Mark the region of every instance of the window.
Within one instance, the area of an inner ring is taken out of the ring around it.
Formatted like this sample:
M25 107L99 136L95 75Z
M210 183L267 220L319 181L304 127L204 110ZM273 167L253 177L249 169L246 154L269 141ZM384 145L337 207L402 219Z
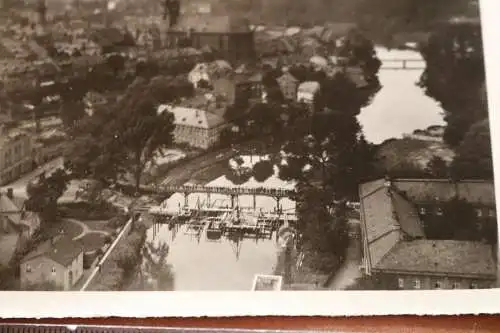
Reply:
M437 207L439 208L436 208L436 214L437 216L441 216L443 215L443 211L441 207Z
M26 267L26 272L29 273L32 271L31 267L32 266L28 265Z
M443 285L442 281L438 280L434 282L434 289L442 289L442 285Z
M477 283L473 282L470 284L470 289L478 289L479 288Z
M477 210L476 208L476 213L477 217L482 217L483 213L482 215L482 210L478 208Z
M460 288L460 283L458 282L453 282L452 287L452 289L460 289L461 287Z
M425 207L421 207L419 211L421 215L426 215L426 208Z
M56 268L54 267L52 267L51 271L53 274L56 273Z
M414 289L420 289L421 287L421 281L418 279L414 279L413 284Z
M490 209L489 212L489 217L496 217L496 213L495 209Z
M398 286L400 289L404 289L404 279L402 278L398 278Z

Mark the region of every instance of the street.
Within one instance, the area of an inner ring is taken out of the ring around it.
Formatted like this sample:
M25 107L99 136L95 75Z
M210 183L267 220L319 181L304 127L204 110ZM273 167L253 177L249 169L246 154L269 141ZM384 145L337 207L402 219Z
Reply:
M26 188L28 184L34 180L40 175L45 172L47 176L56 170L63 167L63 158L59 157L44 164L40 166L34 170L24 175L20 178L9 184L2 186L0 189L2 192L6 192L8 188L12 188L15 195L22 198L27 198L27 193ZM71 201L73 200L81 182L73 180L68 185L68 189L59 200L66 201Z
M357 279L361 277L361 272L359 268L361 260L361 245L360 224L360 220L350 219L348 223L349 227L349 244L344 262L333 279L327 289L336 290L343 290L353 284Z
M1 191L4 192L9 188L13 189L15 195L21 197L27 197L26 186L44 172L48 175L53 172L57 169L63 166L63 158L61 157L50 161L40 166L34 170L24 175L20 178L9 184L5 185L1 187Z

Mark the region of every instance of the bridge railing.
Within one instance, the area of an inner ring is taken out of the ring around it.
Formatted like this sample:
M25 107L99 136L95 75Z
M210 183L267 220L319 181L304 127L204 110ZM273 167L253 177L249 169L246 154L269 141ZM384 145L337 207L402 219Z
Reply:
M157 192L168 192L191 193L210 193L233 194L246 194L288 196L294 194L296 191L282 188L268 188L262 187L258 188L238 187L231 188L225 187L210 186L194 185L172 186L167 186L155 185L151 188Z
M381 59L382 64L381 69L404 70L423 70L426 68L426 64L424 60L416 59Z

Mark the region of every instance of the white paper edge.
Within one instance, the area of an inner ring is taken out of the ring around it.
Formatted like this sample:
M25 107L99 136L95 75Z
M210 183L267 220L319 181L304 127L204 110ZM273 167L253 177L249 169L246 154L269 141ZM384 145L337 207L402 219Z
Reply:
M0 318L17 318L106 317L110 316L143 318L148 317L251 316L269 315L290 316L343 316L366 315L445 315L468 314L492 314L500 312L500 289L481 290L385 291L334 291L330 292L312 291L268 292L83 292L0 292ZM500 123L495 113L500 105L500 38L500 31L497 27L500 4L497 0L480 0L486 61L488 94L495 174L500 175L500 135ZM497 211L500 206L497 201Z

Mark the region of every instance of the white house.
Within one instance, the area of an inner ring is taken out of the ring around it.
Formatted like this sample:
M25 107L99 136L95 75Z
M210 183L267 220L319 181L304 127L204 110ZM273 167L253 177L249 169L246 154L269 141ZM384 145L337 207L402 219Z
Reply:
M302 102L308 104L313 104L314 101L320 90L320 85L318 82L314 81L308 81L301 83L298 88L297 95L297 100L298 102Z
M209 83L216 79L232 73L233 73L233 69L231 65L227 61L223 60L216 60L209 63L200 63L196 64L194 68L188 73L188 80L192 83L195 88L199 88L199 82L203 80Z
M165 111L171 112L174 116L174 121L175 127L173 135L174 135L174 140L178 143L186 143L191 146L203 149L207 149L217 144L219 141L221 131L229 125L223 117L215 113L210 112L197 108L178 106L161 105L158 109L159 114Z

